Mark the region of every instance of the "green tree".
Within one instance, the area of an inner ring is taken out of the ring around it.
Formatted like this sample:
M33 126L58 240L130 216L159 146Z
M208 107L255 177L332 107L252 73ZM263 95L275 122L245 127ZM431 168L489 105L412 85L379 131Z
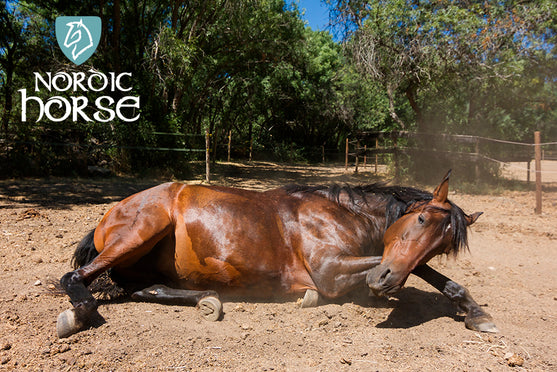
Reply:
M549 46L554 45L556 4L551 1L528 2L516 1L489 1L483 2L446 0L436 1L386 0L382 1L330 1L338 17L350 32L347 38L347 44L356 65L365 75L382 84L389 99L389 113L401 128L408 128L414 121L421 130L433 129L424 118L429 115L424 112L434 94L428 92L448 91L447 87L454 87L453 81L468 88L467 96L473 99L479 89L484 90L504 85L508 82L520 80L525 69L544 61L554 65L555 56ZM396 104L396 96L404 96L415 114L410 123L401 120ZM470 118L475 116L476 102L469 102ZM528 84L528 79L522 79L521 84Z

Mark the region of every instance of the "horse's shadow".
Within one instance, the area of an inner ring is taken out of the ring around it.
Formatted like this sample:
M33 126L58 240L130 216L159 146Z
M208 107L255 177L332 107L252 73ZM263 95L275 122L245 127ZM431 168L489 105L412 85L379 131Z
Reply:
M331 303L341 304L350 302L365 308L375 308L392 309L387 318L376 325L377 328L409 329L439 318L446 317L452 318L457 321L463 321L464 317L460 315L456 306L440 293L425 291L411 287L405 287L401 291L389 298L370 295L365 291L357 291L332 301L320 300L319 306ZM223 302L245 301L257 303L283 303L296 300L292 297L279 297L271 299L248 298L226 295L220 297ZM99 304L133 302L129 295L130 291L123 291L104 298L98 298ZM97 327L104 324L104 319L100 318L95 321Z
M395 302L393 309L387 318L382 322L375 325L379 328L399 328L408 329L428 322L432 320L444 317L449 317L461 322L464 318L459 315L456 306L453 304L440 293L429 292L410 287L404 289L395 296L396 300L391 302Z
M463 321L464 317L460 315L456 306L440 293L430 292L411 287L405 287L401 291L389 298L363 295L362 294L346 298L340 303L349 301L361 306L369 308L391 308L392 310L384 321L376 324L377 328L407 329L424 324L432 320L444 317L452 318L457 321Z

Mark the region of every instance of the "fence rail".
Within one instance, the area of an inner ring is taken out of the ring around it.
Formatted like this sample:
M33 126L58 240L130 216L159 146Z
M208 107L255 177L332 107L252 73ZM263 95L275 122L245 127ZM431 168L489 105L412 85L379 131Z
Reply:
M534 143L517 142L470 135L457 135L430 133L418 133L406 131L393 131L391 132L359 132L354 139L346 138L345 161L345 169L348 170L349 159L353 157L357 173L362 156L366 166L368 156L374 156L376 173L378 168L378 156L392 153L395 174L398 174L400 155L409 155L424 154L444 156L448 158L468 161L474 164L478 175L478 164L482 161L489 161L500 165L517 162L526 162L526 168L521 168L526 171L528 183L530 182L531 166L533 158L535 162L535 173L537 194L536 199L541 198L541 179L542 173L557 173L557 171L541 171L541 160L548 159L557 159L557 150L546 149L550 146L556 146L557 142L549 142L541 143L538 131ZM186 145L189 141L180 141L178 145L183 147L172 146L174 141L167 143L171 146L133 146L110 144L88 144L61 142L39 141L17 141L0 138L0 142L6 149L12 144L23 144L40 147L45 146L58 146L79 149L118 149L152 151L165 151L187 153L206 153L206 181L210 182L210 161L214 161L216 157L217 140L215 135L207 132L203 134L193 133L178 133L154 132L156 136L165 137L204 137L205 141L193 141L198 148ZM231 131L226 135L227 143L227 158L230 162L231 144ZM325 147L321 146L322 159L325 164ZM493 151L498 145L507 147L503 150ZM418 139L413 146L408 146L412 139ZM541 202L535 208L541 214ZM520 146L519 149L510 149L506 146ZM367 146L370 141L374 142L371 146ZM250 143L250 161L252 151ZM400 141L406 138L410 141ZM379 146L380 141L384 142ZM164 140L161 144L166 144Z
M136 146L119 145L111 144L97 144L93 145L89 144L71 143L52 142L38 141L5 141L4 139L0 139L0 143L19 144L25 144L37 146L49 146L72 147L86 149L92 147L103 149L131 149L135 150L158 151L190 152L204 152L205 149L177 148L158 147Z
M153 134L158 135L189 137L206 137L204 142L205 148L168 147L141 146L119 145L110 143L98 144L87 143L57 142L44 141L40 140L36 141L31 141L11 140L4 138L0 138L0 145L7 147L11 145L28 145L36 147L52 146L57 147L63 147L86 150L91 148L104 150L111 149L137 150L148 151L163 151L170 152L193 153L206 153L206 161L208 164L209 160L210 146L209 133L202 134L188 133L177 133L153 132ZM208 165L206 167L206 181L210 182L210 169Z
M358 172L360 157L364 157L364 164L366 164L368 155L375 155L375 166L377 170L377 154L394 154L395 173L398 174L398 156L402 154L413 155L417 153L425 153L443 155L449 155L453 158L464 159L476 164L476 176L479 171L478 162L484 160L490 161L500 165L515 162L527 162L527 181L530 182L531 163L534 159L535 167L536 193L536 205L535 210L537 214L541 214L542 208L542 177L541 160L555 158L557 153L549 150L546 155L542 148L548 146L557 145L557 142L549 142L541 143L539 130L535 132L533 143L517 142L470 135L457 135L430 133L418 133L406 131L394 131L390 132L358 132L355 140L346 139L345 160L345 169L348 170L349 157L354 157L355 172ZM483 150L485 143L519 146L523 147L520 151L512 150L500 151L497 155L493 155ZM434 143L450 143L473 146L473 150L469 151L444 150L435 148ZM400 138L410 139L415 138L425 139L424 143L432 144L429 148L400 146ZM361 143L371 140L375 140L375 147L369 148L365 144L362 148ZM391 140L391 145L379 147L379 140ZM545 173L554 173L554 171L546 171ZM352 144L353 152L349 151Z

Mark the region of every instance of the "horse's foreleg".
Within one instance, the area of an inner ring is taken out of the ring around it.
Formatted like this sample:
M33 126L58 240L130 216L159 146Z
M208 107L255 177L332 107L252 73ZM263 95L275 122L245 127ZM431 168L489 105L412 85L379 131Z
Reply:
M492 317L480 307L472 297L469 291L464 287L448 278L427 265L422 265L414 269L412 273L418 276L430 284L437 289L453 302L466 313L465 322L466 327L472 330L484 332L499 332L493 321Z
M214 291L200 291L170 288L160 284L154 285L143 290L135 292L131 296L135 301L152 302L171 305L176 305L197 306L205 319L212 321L218 320L222 315L222 304L218 298L218 294Z

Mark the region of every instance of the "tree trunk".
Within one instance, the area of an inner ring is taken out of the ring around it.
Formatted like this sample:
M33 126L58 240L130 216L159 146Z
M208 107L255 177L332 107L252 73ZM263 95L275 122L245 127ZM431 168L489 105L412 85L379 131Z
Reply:
M410 84L406 90L405 93L410 105L416 116L416 122L418 130L422 129L426 129L422 128L423 124L423 117L421 108L419 106L416 101L417 89L417 85L413 84Z
M391 117L394 121L400 125L401 129L406 129L406 125L405 124L400 118L397 114L395 110L394 95L394 91L393 87L389 84L387 84L387 93L389 101L389 112Z
M121 13L120 0L114 0L114 11L113 40L113 45L114 67L116 74L119 74L121 70L120 51L120 43L121 21Z
M171 25L171 29L175 31L177 30L177 24L179 12L179 9L182 2L181 0L174 0L172 3Z

